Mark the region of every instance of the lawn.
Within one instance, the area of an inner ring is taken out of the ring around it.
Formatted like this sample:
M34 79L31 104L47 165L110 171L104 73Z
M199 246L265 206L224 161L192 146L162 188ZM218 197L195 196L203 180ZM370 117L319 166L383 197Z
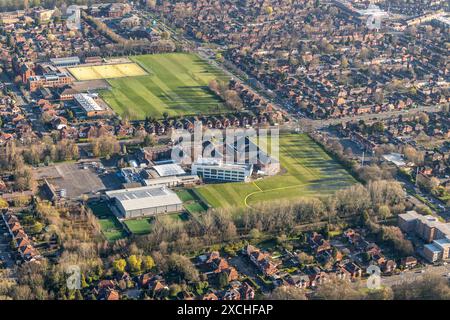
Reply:
M148 234L152 231L154 220L153 216L149 218L147 218L132 220L128 220L124 221L130 232L134 235L144 235ZM159 217L161 217L165 223L178 222L186 222L189 218L187 214L181 213L172 213L168 214Z
M226 79L225 75L194 54L177 53L146 55L131 58L138 64L147 71L149 75L114 79L108 79L112 89L100 92L103 98L119 115L134 119L143 119L148 116L160 119L166 111L170 116L192 115L222 113L228 110L223 104L220 98L210 91L208 87L209 82L214 79Z
M119 221L117 219L105 203L90 203L89 206L98 220L101 228L102 233L108 241L115 241L126 237L126 233Z
M195 216L195 215L199 214L208 210L208 207L195 191L194 189L185 189L177 192L177 194L179 197L183 202L184 207L188 213Z
M318 197L331 194L338 190L356 183L355 179L338 163L333 159L318 145L306 135L301 134L280 135L280 159L283 172L279 175L262 179L249 183L237 183L211 184L197 188L196 193L213 207L250 207L255 204L265 201L298 199L304 197Z
M152 218L148 218L150 219L129 220L128 220L124 222L127 226L131 233L135 235L142 235L147 234L151 232L152 224Z

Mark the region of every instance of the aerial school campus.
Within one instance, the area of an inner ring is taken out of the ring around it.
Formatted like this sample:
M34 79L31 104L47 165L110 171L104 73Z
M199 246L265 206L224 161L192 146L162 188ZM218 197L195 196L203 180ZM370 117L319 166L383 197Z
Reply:
M143 120L147 117L162 118L164 114L168 116L184 116L200 114L224 114L234 112L225 106L221 98L209 89L208 85L211 80L221 81L228 79L225 74L195 54L171 53L163 54L136 56L130 57L128 63L122 62L92 66L79 66L68 69L76 79L81 81L94 80L107 80L111 88L101 92L101 96L117 114L130 116L135 120ZM249 182L215 183L202 186L193 189L197 196L212 208L249 207L253 204L268 201L290 200L305 197L318 197L328 195L339 189L347 187L356 182L354 178L316 143L305 134L300 134L285 132L279 137L281 170L277 176L256 179Z
M0 288L0 299L174 300L345 299L391 299L450 298L450 209L450 142L448 42L449 9L448 0L422 4L411 1L379 1L377 8L367 1L187 0L147 1L77 1L39 1L0 1L0 43ZM79 286L64 285L72 270L79 270ZM383 282L373 288L373 274Z
M101 96L117 114L136 120L143 120L148 117L161 118L165 116L186 116L200 114L224 114L233 112L216 93L212 92L208 85L211 80L222 81L229 77L196 54L171 53L163 54L135 56L119 59L117 63L110 63L92 66L79 66L68 69L78 81L107 80L111 88L99 92ZM247 207L264 202L289 200L330 195L335 191L352 185L357 182L345 169L306 134L283 132L279 138L281 168L279 174L269 177L262 177L244 182L230 182L210 181L203 185L188 190L195 195L195 205L186 203L187 211L205 211L209 208L226 208ZM124 221L124 225L134 234L144 234L150 232L152 218L143 217ZM120 224L112 222L115 218L107 215L104 230L120 229ZM110 239L115 240L123 231L114 231Z

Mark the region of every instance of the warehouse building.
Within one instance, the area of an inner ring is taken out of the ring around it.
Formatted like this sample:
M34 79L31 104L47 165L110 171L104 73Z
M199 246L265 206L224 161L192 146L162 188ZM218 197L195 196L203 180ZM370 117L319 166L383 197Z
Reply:
M71 57L55 58L50 59L50 62L56 67L61 67L59 68L66 67L73 67L79 65L81 62L79 57L75 56Z
M147 179L143 181L146 186L164 186L168 187L189 186L193 186L199 183L199 177L195 175L184 175L182 176L177 176L163 177L151 179Z
M178 164L172 163L168 163L166 164L157 165L153 166L153 168L158 174L161 177L167 177L181 175L185 175L186 173Z
M137 188L117 190L106 192L106 195L113 205L113 209L118 216L127 219L151 216L167 213L178 212L183 210L182 202L178 196L172 191L163 186L149 186Z
M95 96L88 94L76 94L75 93L74 98L83 111L86 115L88 117L103 116L109 113L106 107L98 103Z

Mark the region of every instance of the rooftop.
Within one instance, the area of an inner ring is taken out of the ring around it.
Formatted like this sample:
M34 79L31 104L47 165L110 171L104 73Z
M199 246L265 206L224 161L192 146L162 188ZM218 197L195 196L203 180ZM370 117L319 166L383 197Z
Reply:
M221 160L223 159L211 158L205 158L199 157L195 163L194 164L194 165L199 166L211 166L224 168L231 169L242 170L242 169L246 170L251 171L253 166L250 164L225 163Z
M122 204L123 208L127 211L143 209L153 207L157 207L169 205L180 205L183 203L174 192L162 186L145 186L147 187L142 187L130 189L124 189L106 192L106 195L111 199L115 198Z
M389 154L383 155L383 158L388 161L394 163L396 166L401 167L406 166L407 163L405 161L402 154L396 153L393 153Z
M51 58L50 60L53 64L68 63L80 63L80 58L76 56L74 56L72 57L55 58Z
M75 94L74 97L75 99L79 104L85 111L86 112L98 111L102 111L105 109L99 105L92 97L91 95L85 94Z
M183 175L187 173L177 164L169 163L170 164L167 164L157 165L152 168L157 172L160 177L166 177L170 176Z
M434 253L438 253L442 251L441 250L435 243L430 243L432 244L425 244L427 245L423 246L429 250Z

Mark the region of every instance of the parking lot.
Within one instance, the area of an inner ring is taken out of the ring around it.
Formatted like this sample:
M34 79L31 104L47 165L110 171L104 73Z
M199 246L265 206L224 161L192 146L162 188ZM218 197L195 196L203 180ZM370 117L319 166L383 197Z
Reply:
M46 179L57 189L65 189L67 198L77 198L83 195L92 195L102 191L120 188L121 184L116 174L105 169L101 170L100 171L98 163L87 162L81 163L66 163L37 169L36 174L37 178L41 180Z

